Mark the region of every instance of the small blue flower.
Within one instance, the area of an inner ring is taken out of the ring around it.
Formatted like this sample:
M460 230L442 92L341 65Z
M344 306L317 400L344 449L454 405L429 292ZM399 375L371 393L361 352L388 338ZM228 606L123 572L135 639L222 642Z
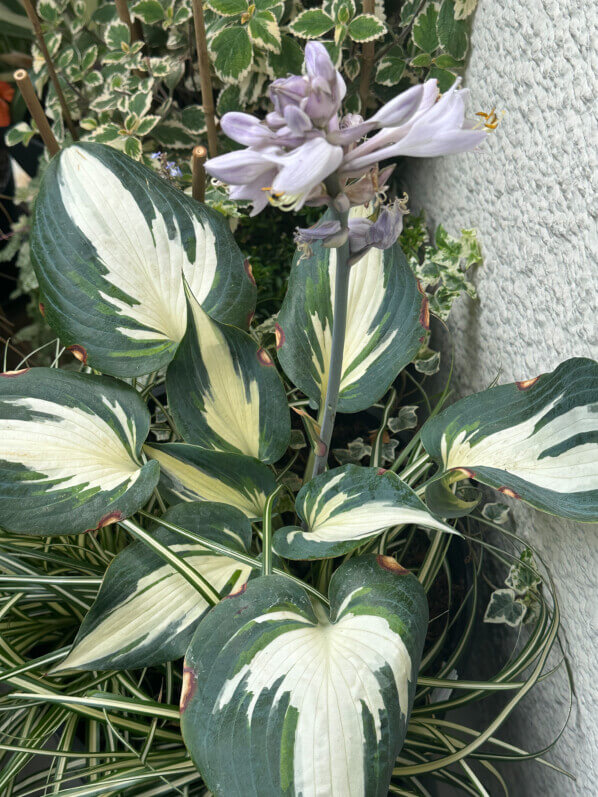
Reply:
M166 166L168 173L171 177L182 177L182 173L181 169L177 166L175 162L167 162Z
M151 154L150 157L152 160L156 160L162 157L162 153L158 151Z

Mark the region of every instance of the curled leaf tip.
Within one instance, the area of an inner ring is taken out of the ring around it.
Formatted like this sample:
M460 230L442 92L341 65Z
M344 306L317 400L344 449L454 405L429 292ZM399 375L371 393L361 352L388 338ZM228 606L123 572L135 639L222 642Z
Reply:
M282 328L277 321L275 324L275 331L276 349L279 350L284 344L285 340L285 336L284 332Z
M84 365L87 363L87 353L86 349L82 346L78 344L74 344L67 347L67 350L78 360Z
M523 391L527 390L533 386L538 380L539 376L526 380L516 381L516 385L518 390Z
M179 707L181 714L185 711L197 688L197 676L193 669L184 662L183 673L183 680Z
M256 281L254 276L253 274L252 267L248 259L245 259L244 264L245 272L246 270L247 275L254 286L256 285Z
M257 352L257 358L260 363L265 366L270 367L274 365L271 358L265 349L260 347Z
M499 488L498 489L498 493L499 492L511 498L518 499L522 498L521 497L521 496L509 487L504 486Z
M19 376L29 371L29 368L25 368L17 370L2 372L0 376L7 378L14 378Z
M247 582L244 582L238 590L232 592L225 596L225 599L229 599L234 598L241 595L245 593L247 588Z
M410 573L409 571L401 566L393 557L385 555L377 555L376 559L379 566L387 571L402 575Z
M108 513L101 518L98 523L94 530L98 530L104 527L119 521L123 519L123 514L119 511L114 511L109 513Z

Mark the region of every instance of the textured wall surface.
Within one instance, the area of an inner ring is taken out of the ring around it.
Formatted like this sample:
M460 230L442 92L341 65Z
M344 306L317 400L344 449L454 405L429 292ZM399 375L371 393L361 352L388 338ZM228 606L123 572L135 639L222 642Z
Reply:
M598 85L591 42L598 25L596 5L580 0L480 0L473 27L471 58L465 82L471 90L470 111L506 111L499 127L479 152L432 161L410 163L406 184L412 208L425 207L432 222L440 222L453 234L461 227L477 227L486 259L476 278L480 302L464 301L454 310L451 324L457 349L456 385L460 395L483 389L500 373L500 382L529 378L553 368L563 359L577 354L598 358L598 243L596 175L596 100ZM561 797L598 795L598 526L562 522L518 505L515 510L520 529L544 555L555 577L577 690L571 721L551 758L577 774L576 784L532 762L508 771L514 797ZM502 732L505 738L530 748L541 747L552 738L567 709L567 691L561 677L542 686Z

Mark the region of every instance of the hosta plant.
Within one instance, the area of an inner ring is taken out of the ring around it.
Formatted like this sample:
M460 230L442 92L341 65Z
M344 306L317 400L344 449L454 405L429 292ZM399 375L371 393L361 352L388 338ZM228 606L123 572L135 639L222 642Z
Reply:
M16 612L1 654L6 656L5 749L12 754L0 775L0 786L11 785L33 745L58 733L56 792L66 795L192 793L222 796L428 794L420 777L432 773L472 794L486 794L471 758L501 782L492 760L528 756L494 737L499 725L541 676L558 629L558 606L538 589L548 582L528 555L508 577L517 590L525 573L531 640L496 676L496 688L517 691L481 733L445 720L445 710L477 700L483 685L454 679L474 622L480 559L475 557L470 589L454 619L429 618L427 594L441 571L452 591L448 547L474 537L472 518L501 529L498 514L475 515L483 484L551 513L581 521L598 519L598 364L583 358L568 360L551 373L492 388L446 407L447 389L432 404L408 366L428 336L430 301L397 242L405 209L400 202L385 203L386 160L402 155L427 157L464 151L483 144L487 130L464 119L464 92L455 86L440 97L435 79L398 94L368 119L339 116L346 86L322 44L307 45L304 74L277 80L270 88L274 106L264 121L234 112L223 118L223 129L246 148L209 160L208 171L228 184L231 198L251 201L256 214L269 202L287 211L309 205L323 209L317 225L297 230L298 250L286 296L269 337L251 328L257 287L223 216L185 195L145 166L100 143L64 147L47 168L35 207L31 251L42 293L43 314L79 369L26 368L0 377L0 506L7 588L34 580L38 591L22 606L22 592L6 597L1 617ZM335 466L331 456L337 411L361 428L376 421L368 461ZM68 763L80 716L88 723L87 764ZM444 658L455 621L464 612L466 622L455 650ZM418 429L414 391L420 391L429 416ZM45 616L45 637L27 628L32 617ZM21 795L38 782L31 778L16 787Z

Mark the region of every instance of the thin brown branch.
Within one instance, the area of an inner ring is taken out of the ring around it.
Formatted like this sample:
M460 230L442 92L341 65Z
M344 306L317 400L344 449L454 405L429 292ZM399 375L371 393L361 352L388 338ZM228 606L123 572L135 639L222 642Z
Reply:
M209 157L215 157L218 151L216 120L210 72L210 65L202 3L202 0L192 0L194 22L196 41L199 73L202 97L202 104L206 120L208 144Z
M32 25L46 64L50 78L54 86L61 108L64 120L74 140L79 139L72 119L51 57L44 38L39 18L33 5L32 0L21 0L23 6Z
M130 33L131 42L140 41L144 40L139 20L132 21L129 10L127 0L115 0L118 15L120 20L128 26Z
M361 114L365 117L367 114L367 103L370 90L371 77L375 60L375 46L374 42L365 42L362 47L359 94L361 103ZM362 5L364 14L373 14L375 11L375 0L364 0Z
M36 124L45 146L52 157L59 151L59 146L37 96L28 74L23 68L14 72L14 79L22 95L33 120Z
M206 176L204 165L208 153L204 146L197 146L193 148L192 159L192 197L198 201L203 202L205 198Z

